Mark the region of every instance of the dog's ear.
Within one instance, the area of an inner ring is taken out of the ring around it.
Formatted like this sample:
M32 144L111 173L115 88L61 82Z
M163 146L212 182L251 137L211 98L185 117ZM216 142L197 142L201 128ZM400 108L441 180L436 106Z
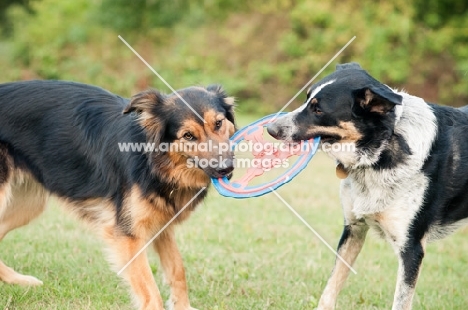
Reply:
M148 91L141 92L133 96L132 97L129 104L123 109L123 114L127 114L131 112L135 112L139 113L144 112L149 112L155 105L162 104L164 100L164 96L156 90L146 90Z
M234 113L235 103L235 98L233 97L228 96L222 87L223 86L217 85L209 85L206 89L210 92L214 93L222 102L222 106L226 111L226 117L234 126L237 130L236 126Z
M148 90L132 96L130 102L123 111L123 114L127 114L133 112L138 113L139 117L138 117L140 124L144 129L148 140L157 145L160 143L164 135L166 125L164 118L159 117L164 113L160 113L164 108L163 104L165 97L161 93L156 90Z
M224 103L224 107L226 111L226 118L234 125L234 129L237 130L237 126L236 125L234 112L235 106L235 101L234 97L227 97L223 99Z
M359 106L366 111L381 114L385 114L393 110L396 105L402 105L402 96L394 92L388 87L382 84L379 85L370 85L366 87L353 91L354 101Z
M338 64L336 66L336 71L351 69L354 69L363 70L361 66L357 63L355 62L350 62L352 63Z

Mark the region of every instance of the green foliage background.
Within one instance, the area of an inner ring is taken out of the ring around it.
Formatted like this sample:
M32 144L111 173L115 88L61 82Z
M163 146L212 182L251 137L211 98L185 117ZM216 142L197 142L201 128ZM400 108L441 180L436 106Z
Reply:
M0 82L32 78L73 80L98 85L127 97L150 86L170 92L116 36L121 35L176 89L193 84L222 83L229 92L238 98L239 111L263 113L272 112L283 106L336 52L354 36L355 40L343 53L319 78L332 71L336 62L357 61L374 76L389 85L405 89L428 100L455 106L468 103L468 3L464 0L424 0L360 1L356 0L336 1L280 0L269 1L251 0L173 0L103 0L99 1L81 0L68 1L54 0L5 0L0 7L2 35L0 39Z

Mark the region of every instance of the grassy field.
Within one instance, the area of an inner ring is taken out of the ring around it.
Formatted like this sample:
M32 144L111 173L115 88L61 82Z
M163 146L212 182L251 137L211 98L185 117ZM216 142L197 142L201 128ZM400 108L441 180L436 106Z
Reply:
M179 244L186 266L192 305L200 309L285 309L289 310L314 309L334 262L334 256L286 207L274 194L246 200L222 198L212 188L208 199L178 231ZM0 284L0 309L132 309L126 288L110 269L102 253L103 243L59 207L53 203L43 216L28 226L12 232L1 242L1 259L20 272L33 275L44 281L44 286L31 288ZM466 309L468 302L466 268L468 264L468 244L466 228L443 241L429 246L413 309ZM335 248L342 229L342 217L338 194L339 181L335 176L333 162L322 154L317 154L305 171L278 192ZM355 266L358 274L351 276L339 299L338 309L389 309L392 301L396 274L397 262L390 246L371 233ZM157 257L151 253L152 267L165 299L169 296L167 288L163 288ZM252 118L242 118L241 123L248 123Z

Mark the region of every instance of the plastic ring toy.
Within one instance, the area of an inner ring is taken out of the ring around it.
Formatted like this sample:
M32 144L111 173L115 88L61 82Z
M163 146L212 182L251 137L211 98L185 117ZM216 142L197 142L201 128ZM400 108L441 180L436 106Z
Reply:
M240 198L245 198L261 196L272 191L289 182L305 168L316 152L320 141L320 137L316 137L312 139L295 144L289 144L282 142L275 143L263 140L264 127L273 119L279 116L275 113L264 117L245 127L236 132L231 138L231 149L235 150L236 146L242 141L251 141L252 143L261 144L253 148L252 154L257 161L247 171L242 177L231 182L225 177L217 179L212 177L212 182L214 186L220 194L227 197ZM248 185L251 180L278 166L285 160L290 157L296 155L299 157L290 168L275 179L269 182L254 186ZM278 115L283 115L288 113L282 113Z

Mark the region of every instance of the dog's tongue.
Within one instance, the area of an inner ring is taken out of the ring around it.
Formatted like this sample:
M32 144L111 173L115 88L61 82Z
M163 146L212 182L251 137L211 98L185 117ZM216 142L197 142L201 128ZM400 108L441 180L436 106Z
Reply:
M340 179L346 179L348 176L348 172L346 168L340 163L336 166L336 176Z

